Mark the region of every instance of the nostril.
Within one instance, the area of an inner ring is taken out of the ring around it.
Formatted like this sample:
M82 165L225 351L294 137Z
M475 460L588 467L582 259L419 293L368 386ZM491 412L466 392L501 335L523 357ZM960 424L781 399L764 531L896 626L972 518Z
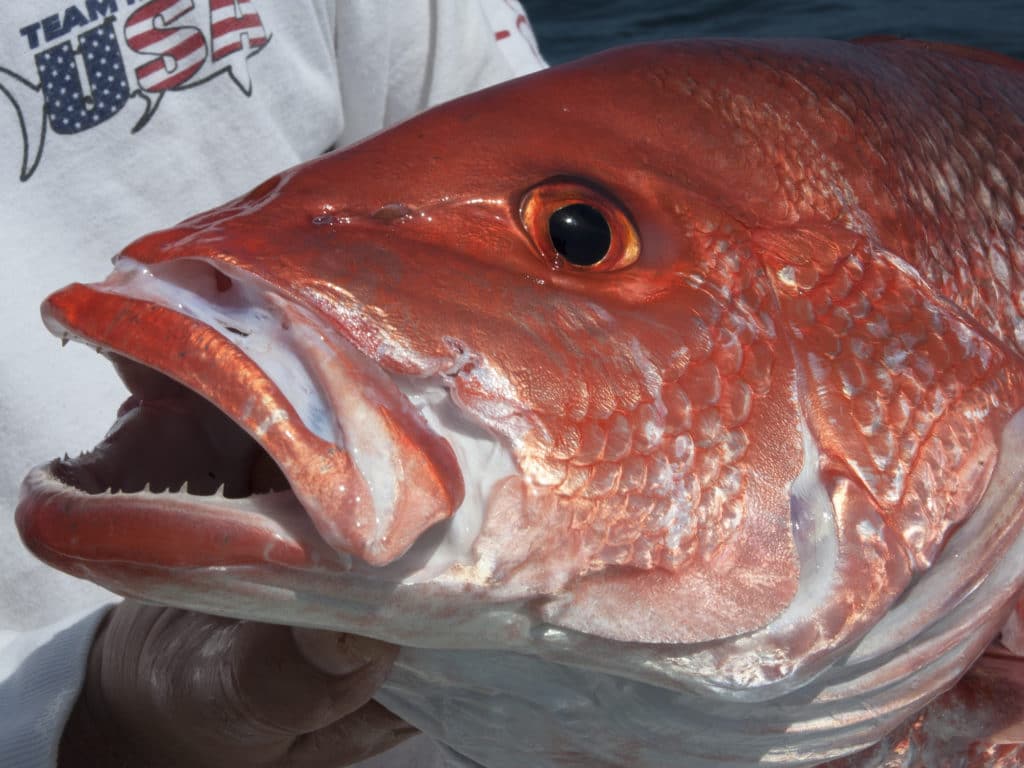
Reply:
M278 174L266 180L258 185L243 197L244 202L250 204L259 202L273 193L280 187L283 180L283 174Z
M227 294L231 294L235 288L235 281L215 264L204 259L183 258L161 263L150 267L152 274L168 284L184 290L185 292L216 302L220 306L231 302Z
M223 293L229 291L233 284L231 279L221 271L214 269L215 281L215 286L218 293Z
M371 218L387 223L392 223L413 217L414 211L409 206L399 203L389 203L381 207L370 215Z

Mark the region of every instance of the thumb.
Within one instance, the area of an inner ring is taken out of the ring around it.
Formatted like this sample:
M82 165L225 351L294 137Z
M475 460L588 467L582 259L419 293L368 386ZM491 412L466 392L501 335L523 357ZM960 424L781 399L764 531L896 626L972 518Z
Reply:
M337 633L308 630L294 631L287 627L245 622L238 629L232 675L242 709L255 721L270 729L297 735L316 731L356 711L368 702L388 674L399 649L382 642Z

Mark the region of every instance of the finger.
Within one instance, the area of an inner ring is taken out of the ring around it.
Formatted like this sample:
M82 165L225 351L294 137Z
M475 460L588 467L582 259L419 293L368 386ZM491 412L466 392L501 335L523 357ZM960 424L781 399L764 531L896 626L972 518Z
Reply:
M167 671L153 662L155 658L168 656L168 645L173 638L182 636L180 632L169 631L168 627L180 622L184 612L144 604L126 599L109 612L94 641L94 648L101 648L100 665L104 692L112 702L131 712L137 708L156 703L150 696L158 688L167 683ZM185 632L184 637L192 637L193 633ZM150 685L139 685L143 679Z
M337 765L339 756L355 760L388 748L414 731L377 704L366 705L388 673L399 649L379 641L327 632L292 630L286 627L239 621L128 602L114 610L101 632L111 639L103 644L106 676L111 687L124 689L112 696L124 718L149 740L166 746L155 751L189 756L208 753L247 755L247 764L274 764L291 750L304 761L295 765ZM321 743L331 751L321 760L316 754ZM184 745L179 737L188 734Z
M356 763L390 749L418 732L376 701L371 701L354 712L324 728L298 737L282 761L280 768L338 768Z
M384 658L375 658L372 653L362 656L357 652L337 651L336 660L341 668L355 669L344 675L329 674L308 661L289 628L271 625L251 623L240 625L235 640L236 645L231 683L236 687L240 713L263 726L293 735L318 730L356 711L368 702L389 672L394 654L389 650ZM337 645L341 650L349 646L343 636L338 636Z

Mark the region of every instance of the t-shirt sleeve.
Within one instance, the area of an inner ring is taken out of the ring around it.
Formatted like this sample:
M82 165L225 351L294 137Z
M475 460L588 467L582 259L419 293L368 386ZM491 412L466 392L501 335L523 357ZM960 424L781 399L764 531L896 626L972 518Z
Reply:
M0 766L7 768L52 768L56 766L60 737L83 683L87 657L97 628L110 605L79 615L58 624L22 632L0 631L0 731Z
M422 2L340 0L336 17L337 59L345 127L338 145L347 145L397 123L427 108L465 94L546 67L522 5L514 0L433 0Z

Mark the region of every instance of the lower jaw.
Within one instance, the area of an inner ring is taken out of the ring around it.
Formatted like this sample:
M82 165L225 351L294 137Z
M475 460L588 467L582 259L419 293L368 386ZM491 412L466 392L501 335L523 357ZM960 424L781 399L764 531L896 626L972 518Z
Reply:
M230 499L221 494L202 495L148 490L90 493L63 482L54 470L62 465L58 462L36 468L26 477L16 515L18 529L27 547L48 564L66 571L86 563L99 567L134 564L166 569L227 568L241 566L279 565L290 568L341 571L351 568L351 557L330 548L317 533L294 494L287 490Z

